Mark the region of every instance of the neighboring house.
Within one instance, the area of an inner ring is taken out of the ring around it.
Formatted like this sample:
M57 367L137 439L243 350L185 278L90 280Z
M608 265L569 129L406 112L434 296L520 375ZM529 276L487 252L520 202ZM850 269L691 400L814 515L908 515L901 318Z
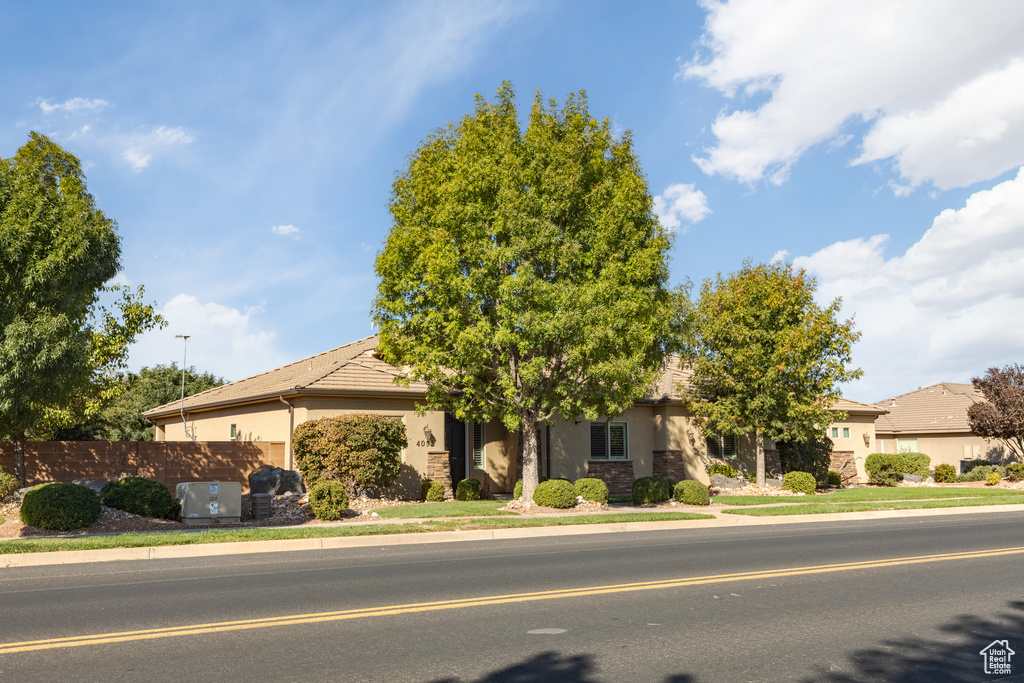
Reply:
M874 451L877 436L878 422L888 412L885 408L844 398L840 398L833 408L847 413L847 418L843 421L833 423L826 430L826 434L833 442L833 470L842 470L843 464L852 460L855 465L859 482L868 482L868 477L864 466L865 458ZM839 459L839 454L849 454Z
M889 453L904 452L919 452L929 455L932 465L949 464L960 470L961 461L982 458L998 462L1010 455L998 440L988 440L972 434L966 413L971 405L985 400L982 394L970 384L942 382L878 402L874 405L889 411L876 422L877 451Z
M425 385L413 382L406 388L393 383L403 372L376 356L377 336L372 336L302 360L146 411L143 415L155 424L155 441L186 440L182 412L191 434L201 441L284 441L288 466L294 467L290 434L300 422L345 413L374 413L401 418L407 427L408 447L402 452L403 472L396 487L402 495L417 497L422 479L457 481L466 477L480 479L489 493L510 492L520 476L518 436L496 420L485 424L463 423L443 411L416 412L425 395ZM707 465L712 460L725 460L744 472L754 466L752 438L706 437L683 407L677 386L686 382L690 373L678 369L678 358L671 358L647 399L609 420L559 420L538 430L541 475L574 479L593 475L606 480L613 492L628 492L634 478L656 474L708 482ZM849 419L834 426L852 442L836 439L836 450L858 453L865 431L874 439L873 419L885 409L842 399L837 409L850 411Z

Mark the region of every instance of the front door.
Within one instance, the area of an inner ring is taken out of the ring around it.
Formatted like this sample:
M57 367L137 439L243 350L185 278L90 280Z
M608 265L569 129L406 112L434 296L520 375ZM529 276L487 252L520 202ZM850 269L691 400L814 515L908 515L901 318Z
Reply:
M457 420L451 413L445 413L445 448L448 452L449 463L453 489L461 481L466 478L467 470L466 426L464 422Z

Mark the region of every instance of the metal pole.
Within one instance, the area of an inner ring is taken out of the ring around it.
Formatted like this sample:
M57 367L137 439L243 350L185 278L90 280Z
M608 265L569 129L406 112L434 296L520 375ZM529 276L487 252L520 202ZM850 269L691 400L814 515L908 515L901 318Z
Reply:
M176 338L182 338L184 341L183 362L182 371L181 394L180 412L183 422L184 431L187 438L193 441L196 441L196 436L190 433L183 409L184 394L185 374L187 366L187 340L191 335L176 335Z

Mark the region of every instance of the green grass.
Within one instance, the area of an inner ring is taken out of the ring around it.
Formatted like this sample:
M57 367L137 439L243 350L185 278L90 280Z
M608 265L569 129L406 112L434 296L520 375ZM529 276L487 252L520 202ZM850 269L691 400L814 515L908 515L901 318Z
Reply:
M630 494L622 494L618 495L610 495L608 501L609 503L630 504L633 502L632 495Z
M130 533L107 536L53 538L27 538L0 542L0 555L71 550L105 549L276 540L382 535L485 529L517 528L658 521L712 519L712 515L692 513L656 513L652 512L587 515L561 517L511 518L478 518L447 521L429 520L419 523L411 523L347 526L328 526L282 529L265 528L247 529L220 529L191 532Z
M868 488L854 488L837 490L830 493L811 496L752 496L718 495L713 497L714 503L748 506L783 503L790 504L806 504L812 501L823 504L871 501L902 501L932 499L971 498L983 498L1013 496L1024 496L1024 492L1014 493L1004 489L916 487Z
M772 507L756 507L745 509L723 510L727 514L755 516L781 516L888 510L902 510L985 506L1011 504L1024 504L1024 495L1005 495L992 497L975 497L971 499L913 500L882 502L858 502L833 504L822 502L797 504Z
M450 501L446 502L421 503L380 508L373 510L380 518L420 518L471 517L497 515L516 515L514 511L503 511L499 509L506 505L508 501Z

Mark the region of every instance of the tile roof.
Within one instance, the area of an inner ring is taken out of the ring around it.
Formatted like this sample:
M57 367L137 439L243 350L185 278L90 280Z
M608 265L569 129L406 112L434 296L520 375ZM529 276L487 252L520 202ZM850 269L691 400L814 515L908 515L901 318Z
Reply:
M970 384L942 382L878 402L873 405L888 410L888 414L880 417L876 423L876 433L880 435L901 433L905 434L926 433L971 433L967 418L967 409L974 403L984 401L982 394Z

